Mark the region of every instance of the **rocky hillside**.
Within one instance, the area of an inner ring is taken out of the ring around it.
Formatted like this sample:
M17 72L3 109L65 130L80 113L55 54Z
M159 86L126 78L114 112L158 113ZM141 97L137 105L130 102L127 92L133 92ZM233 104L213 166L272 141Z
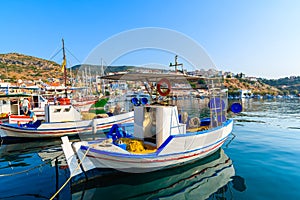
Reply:
M264 83L260 81L251 81L244 79L229 78L224 80L224 84L227 89L228 87L229 93L238 93L239 88L240 89L249 90L254 94L259 94L263 95L268 94L276 95L278 94L282 94L282 91L277 88Z
M54 62L43 59L16 53L10 53L8 54L0 54L0 79L8 79L13 82L17 81L18 79L27 80L36 80L41 79L45 81L49 78L61 78L63 74L61 71L61 66Z

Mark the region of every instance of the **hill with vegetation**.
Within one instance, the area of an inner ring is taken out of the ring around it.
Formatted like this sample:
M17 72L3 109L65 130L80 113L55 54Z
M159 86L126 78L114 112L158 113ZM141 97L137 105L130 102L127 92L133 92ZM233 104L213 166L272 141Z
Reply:
M227 89L228 87L229 94L234 95L238 95L240 89L245 90L251 90L252 94L257 94L264 95L269 94L274 95L283 94L283 92L279 89L275 87L269 85L259 80L255 81L251 81L246 79L238 78L228 78L224 79L224 85Z
M264 83L275 87L279 89L285 94L292 94L294 95L299 93L300 91L300 76L290 76L292 77L288 77L277 79L260 79L260 81Z
M26 80L40 80L47 81L48 78L62 78L63 74L61 71L61 66L55 62L35 57L21 54L17 53L9 53L7 54L0 54L0 79L7 80L11 82L15 82L19 79Z

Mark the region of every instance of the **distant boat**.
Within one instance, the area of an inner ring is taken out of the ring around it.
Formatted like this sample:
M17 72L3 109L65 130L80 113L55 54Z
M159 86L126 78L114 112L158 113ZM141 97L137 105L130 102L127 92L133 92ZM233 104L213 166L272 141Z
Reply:
M15 93L11 93L5 94L0 95L0 123L8 123L12 124L20 123L22 124L30 122L31 120L29 116L24 115L21 104L22 99L26 98L29 99L30 106L30 110L33 111L39 120L45 120L45 106L49 104L54 104L53 102L51 103L45 98L41 95L37 94ZM74 107L82 112L87 112L91 106L96 102L96 99L86 100L82 101L76 101L74 100L70 101ZM57 100L57 104L64 104L64 98L62 98Z
M44 107L47 103L47 100L46 100L42 97L38 95L34 95L23 93L10 93L8 94L4 94L0 95L0 122L3 123L27 123L31 121L30 117L23 114L23 111L20 104L22 99L27 98L28 98L31 105L30 109L34 112L38 118L38 119L43 120L45 119Z
M253 98L258 99L262 99L262 96L258 94L253 96L255 97Z

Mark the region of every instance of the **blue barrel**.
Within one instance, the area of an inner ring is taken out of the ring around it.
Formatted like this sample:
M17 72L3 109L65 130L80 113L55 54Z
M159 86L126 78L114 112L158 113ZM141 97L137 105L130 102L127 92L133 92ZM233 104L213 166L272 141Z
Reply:
M141 104L144 105L146 105L148 103L148 99L144 97L141 99Z
M234 103L230 106L230 110L234 113L240 113L242 110L242 105L239 103Z
M140 101L135 97L131 99L131 101L134 105L135 106L139 106L140 105Z

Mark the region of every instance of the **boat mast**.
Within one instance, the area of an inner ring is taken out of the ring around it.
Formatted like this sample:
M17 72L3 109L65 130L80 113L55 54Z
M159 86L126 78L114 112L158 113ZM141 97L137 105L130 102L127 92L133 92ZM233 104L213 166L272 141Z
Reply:
M62 39L62 43L63 55L63 62L64 76L65 93L66 99L67 97L67 77L66 62L65 50L64 45L64 39Z
M179 63L177 62L178 56L177 54L175 57L175 64L170 63L169 67L175 67L175 71L177 74L178 71L177 66L181 66L182 68L182 73L184 73L183 70L183 63Z
M102 86L101 91L104 97L105 95L105 84L104 79L101 79L102 83L101 88ZM101 72L100 76L104 76L103 60L101 57Z

